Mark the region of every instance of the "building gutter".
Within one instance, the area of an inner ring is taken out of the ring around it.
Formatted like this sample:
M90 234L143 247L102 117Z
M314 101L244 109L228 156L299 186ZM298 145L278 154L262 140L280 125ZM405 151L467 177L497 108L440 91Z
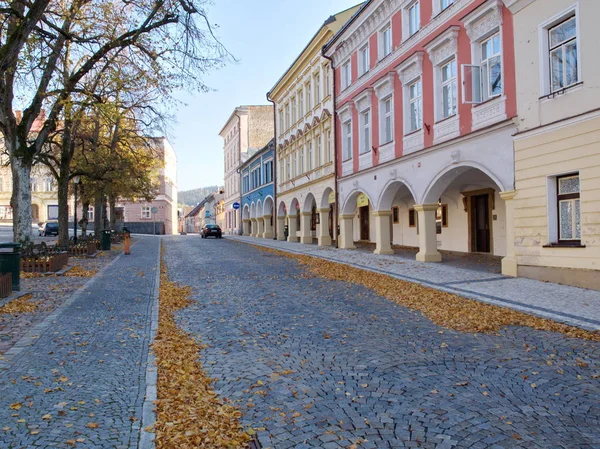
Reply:
M322 48L322 56L330 62L332 71L333 85L332 93L333 109L332 115L333 121L333 136L334 158L334 189L335 201L334 214L335 226L332 225L337 248L339 244L339 235L338 231L339 223L339 212L338 179L337 170L338 172L338 154L336 142L337 138L337 130L336 85L335 67L332 58L326 55L325 53L327 45Z
M272 214L273 218L274 240L277 240L278 236L278 224L277 213L278 209L277 204L277 180L278 182L277 174L278 172L277 167L278 163L277 144L277 133L276 110L276 106L275 101L270 98L271 90L266 95L266 99L273 104L273 120L274 136L273 140L274 144L273 171L273 193L274 201Z

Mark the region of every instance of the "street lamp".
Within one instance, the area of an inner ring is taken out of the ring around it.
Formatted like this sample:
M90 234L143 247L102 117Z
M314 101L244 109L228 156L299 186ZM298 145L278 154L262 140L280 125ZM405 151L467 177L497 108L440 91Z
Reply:
M78 186L80 182L80 176L75 176L73 177L74 189L74 224L73 222L74 230L74 242L76 245L77 241L77 200Z

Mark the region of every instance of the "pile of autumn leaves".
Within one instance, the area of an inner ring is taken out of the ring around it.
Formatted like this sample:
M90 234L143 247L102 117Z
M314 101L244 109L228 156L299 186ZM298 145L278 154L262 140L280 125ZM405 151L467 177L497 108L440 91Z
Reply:
M283 251L252 245L257 249L294 259L308 268L313 275L333 280L345 281L364 286L404 307L419 311L437 325L462 332L479 333L497 332L507 326L524 326L536 329L561 333L569 337L595 341L600 341L600 332L593 332L524 313L511 309L484 303L437 290L418 284L401 280L390 276L352 267L341 263L331 262L315 257L288 253Z
M220 401L212 388L212 380L204 373L198 358L202 348L191 336L180 330L175 320L175 313L179 310L190 306L190 289L169 281L163 263L161 267L159 322L158 334L153 347L157 359L158 377L157 421L154 426L156 449L229 448L237 448L246 446L250 438L243 430L239 421L241 414L237 409Z

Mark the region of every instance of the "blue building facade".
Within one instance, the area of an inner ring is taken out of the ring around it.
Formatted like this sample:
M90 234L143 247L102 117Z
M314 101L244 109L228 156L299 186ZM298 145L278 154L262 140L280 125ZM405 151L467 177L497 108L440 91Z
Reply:
M247 235L262 238L274 238L274 232L274 171L275 149L273 139L263 148L252 155L240 165L241 189L243 235Z

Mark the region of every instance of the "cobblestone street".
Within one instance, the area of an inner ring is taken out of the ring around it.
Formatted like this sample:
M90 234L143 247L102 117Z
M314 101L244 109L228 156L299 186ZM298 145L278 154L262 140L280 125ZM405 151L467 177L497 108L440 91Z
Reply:
M150 343L151 308L155 297L159 239L143 238L132 248L132 255L118 258L101 272L81 290L30 331L0 359L0 449L52 448L138 448L143 403L146 392L146 365Z
M200 356L209 375L217 379L215 386L218 393L232 401L242 410L244 425L256 428L262 446L279 449L316 447L328 449L355 445L362 448L407 447L436 448L600 448L600 344L527 328L509 328L496 335L466 334L440 328L419 314L396 305L365 288L353 284L312 277L297 262L228 240L206 240L192 236L166 238L166 258L170 279L193 287L196 303L179 315L181 325L208 346Z

